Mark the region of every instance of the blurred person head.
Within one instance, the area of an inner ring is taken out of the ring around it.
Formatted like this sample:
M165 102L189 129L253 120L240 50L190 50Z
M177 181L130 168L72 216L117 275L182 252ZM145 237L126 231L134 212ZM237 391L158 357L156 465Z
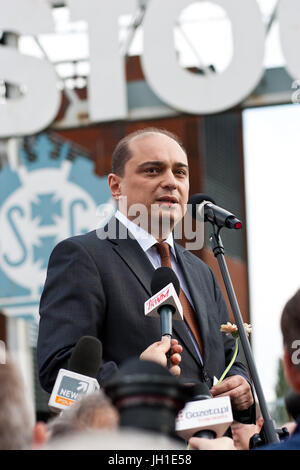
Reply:
M235 421L232 423L231 428L234 447L239 450L249 450L249 444L251 437L255 434L260 433L262 427L264 422L262 415L258 404L256 404L256 424L246 424Z
M76 403L48 422L47 426L48 432L48 439L69 435L78 431L90 429L113 429L118 427L119 421L119 416L117 410L112 405L110 401L101 390L97 391L97 392L84 396L78 401Z
M288 430L289 433L292 434L296 427L296 421L297 419L300 415L300 394L295 392L291 387L287 392L285 396L285 405L288 416L288 417L290 421L286 422L284 425Z
M0 450L18 450L27 449L36 443L42 443L45 437L43 423L35 423L34 413L32 404L29 402L24 382L16 365L11 358L7 355L5 364L0 364Z
M283 339L284 352L283 355L283 362L285 375L289 383L296 394L300 394L300 288L285 305L281 318L281 328Z
M289 417L291 421L293 421L297 420L298 416L300 416L300 395L290 388L287 392L284 399L285 401L285 406Z
M186 443L178 441L160 433L152 432L140 429L136 430L128 428L120 428L116 429L87 429L75 432L69 435L59 436L50 440L41 450L130 450L178 450L182 451L186 450Z

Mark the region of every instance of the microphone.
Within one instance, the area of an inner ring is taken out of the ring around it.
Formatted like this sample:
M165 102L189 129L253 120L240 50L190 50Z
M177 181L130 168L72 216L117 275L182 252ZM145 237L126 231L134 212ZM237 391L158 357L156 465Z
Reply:
M188 207L191 210L193 218L197 218L198 212L198 206L204 202L204 222L208 221L220 227L226 227L230 229L242 229L242 222L238 219L233 214L222 208L216 205L214 200L209 196L205 194L199 193L190 197L188 203Z
M153 317L160 317L161 325L161 329L162 337L166 335L170 337L172 336L172 320L183 320L183 309L178 297L180 290L180 286L179 281L174 271L168 267L161 267L156 269L151 281L151 285L152 297L144 303L144 312L146 316Z
M99 383L96 379L102 359L102 344L98 338L91 336L83 336L78 341L74 348L68 364L68 369L60 369L55 382L48 404L50 408L53 412L58 413L70 407L84 395L92 393L100 389Z
M204 383L199 383L192 386L192 391L193 397L178 414L176 421L176 431L179 436L188 441L192 437L199 437L211 439L222 437L232 422L233 418L230 399L228 396L224 397L212 398L210 394L208 386Z

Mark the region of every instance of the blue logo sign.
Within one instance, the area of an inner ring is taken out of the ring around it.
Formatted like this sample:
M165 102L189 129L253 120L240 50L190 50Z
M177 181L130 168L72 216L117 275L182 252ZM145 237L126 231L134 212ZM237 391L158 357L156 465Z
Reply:
M106 177L98 177L94 172L94 164L90 159L81 155L75 155L70 142L64 141L58 145L46 134L41 134L36 139L30 152L23 147L19 152L21 164L15 171L8 164L0 170L0 305L5 314L24 317L36 317L41 293L45 280L49 256L55 245L63 239L90 231L104 225L115 211L115 205L109 190Z
M76 379L67 376L63 376L63 377L58 390L57 395L61 397L66 398L73 400L77 400L78 396L84 394L88 391L89 385L87 381Z

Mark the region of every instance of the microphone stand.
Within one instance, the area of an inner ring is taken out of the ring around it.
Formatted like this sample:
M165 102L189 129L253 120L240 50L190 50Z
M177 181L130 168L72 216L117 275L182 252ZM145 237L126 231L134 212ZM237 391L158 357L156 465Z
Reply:
M232 310L238 329L240 338L246 359L256 392L264 422L263 427L266 442L271 443L279 442L279 438L276 431L268 410L254 361L249 341L245 331L242 318L227 266L224 254L224 248L219 234L222 227L219 226L216 234L214 225L214 231L210 236L210 241L214 255L217 258Z

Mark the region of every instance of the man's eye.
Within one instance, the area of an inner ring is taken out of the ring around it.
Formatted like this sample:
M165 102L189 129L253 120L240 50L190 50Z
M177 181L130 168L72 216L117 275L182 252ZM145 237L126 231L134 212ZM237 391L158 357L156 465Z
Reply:
M157 168L149 168L145 169L145 171L146 173L155 174L159 172L159 169Z

